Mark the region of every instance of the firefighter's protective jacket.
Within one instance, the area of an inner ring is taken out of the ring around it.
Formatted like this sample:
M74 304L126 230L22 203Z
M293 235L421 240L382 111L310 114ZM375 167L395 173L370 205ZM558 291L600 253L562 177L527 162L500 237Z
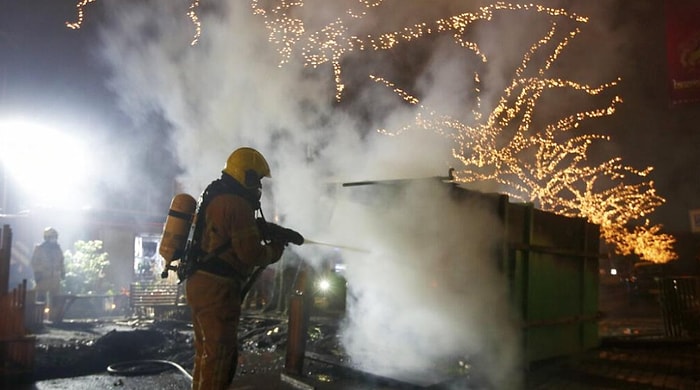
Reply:
M54 242L45 241L35 247L31 261L37 283L38 283L45 279L56 279L60 280L64 274L64 257L60 245Z
M247 280L255 267L268 265L278 260L284 249L284 244L275 242L264 243L255 216L256 210L260 208L259 196L257 196L228 174L223 173L220 179L213 181L203 192L197 212L195 234L196 246L200 251L197 269L217 275L242 280Z
M232 267L240 277L247 278L255 267L267 265L277 260L278 256L272 246L263 245L261 234L255 219L255 213L248 200L238 195L230 193L223 193L215 196L206 207L205 214L205 226L201 241L202 251L210 253L230 241L231 247L218 256L219 259Z

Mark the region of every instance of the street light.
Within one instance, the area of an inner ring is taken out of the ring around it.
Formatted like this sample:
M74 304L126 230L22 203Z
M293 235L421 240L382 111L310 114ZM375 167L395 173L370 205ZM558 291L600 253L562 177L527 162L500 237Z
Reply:
M23 199L28 200L31 205L60 206L70 204L75 205L84 194L83 185L90 169L87 153L82 142L60 130L24 120L0 121L0 157L3 169L3 213L7 213L8 182L10 177L23 194Z

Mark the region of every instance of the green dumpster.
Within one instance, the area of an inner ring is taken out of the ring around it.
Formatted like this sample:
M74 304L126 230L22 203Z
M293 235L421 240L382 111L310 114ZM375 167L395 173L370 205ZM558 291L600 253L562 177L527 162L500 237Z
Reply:
M524 359L526 364L545 359L573 355L599 346L598 325L598 292L600 233L599 226L588 222L584 219L567 217L536 209L531 204L510 202L508 195L475 191L464 188L444 178L433 178L448 187L452 199L459 204L463 201L466 208L476 204L498 216L502 223L502 240L494 255L500 270L505 273L513 309L517 312L521 320ZM416 180L344 183L344 187L370 186L356 197L367 202L375 202L388 193L399 197L402 186Z

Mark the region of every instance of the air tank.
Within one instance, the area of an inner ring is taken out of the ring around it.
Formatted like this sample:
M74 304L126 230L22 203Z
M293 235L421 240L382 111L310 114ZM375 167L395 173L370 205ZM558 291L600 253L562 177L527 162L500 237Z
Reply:
M159 251L160 255L166 260L167 266L172 261L180 258L182 255L187 242L192 222L194 218L197 202L191 195L184 193L174 195L166 219L161 239Z

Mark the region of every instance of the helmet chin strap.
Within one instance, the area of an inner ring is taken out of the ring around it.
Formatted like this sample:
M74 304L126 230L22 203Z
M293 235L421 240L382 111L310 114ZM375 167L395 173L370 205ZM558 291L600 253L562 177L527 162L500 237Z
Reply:
M225 186L231 191L243 197L250 202L253 209L260 209L260 196L258 196L259 191L255 189L246 188L243 183L239 182L231 176L222 171L220 182Z

